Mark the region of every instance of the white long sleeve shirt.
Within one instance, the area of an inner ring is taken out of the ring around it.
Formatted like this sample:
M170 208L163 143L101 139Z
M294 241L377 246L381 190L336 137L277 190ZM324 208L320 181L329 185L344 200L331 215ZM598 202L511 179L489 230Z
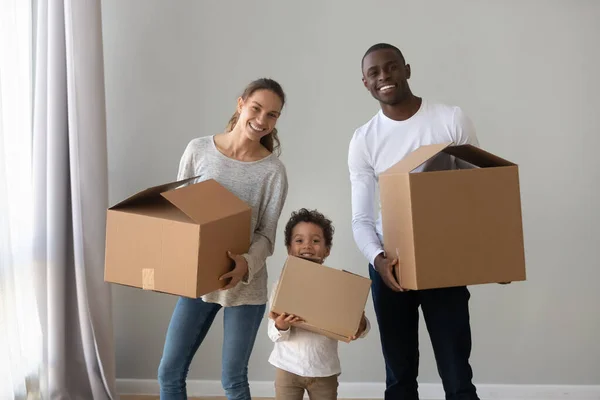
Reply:
M325 336L292 326L287 331L279 331L273 320L268 318L268 336L274 343L274 348L268 361L275 367L300 376L309 378L326 377L338 375L342 372L338 352L338 341ZM365 337L370 330L370 321L366 318L366 329L360 337ZM277 284L274 284L269 303L269 310L272 303Z
M383 241L380 203L377 208L379 216L375 217L376 195L379 174L391 167L420 146L453 141L455 145L470 144L478 146L478 142L473 124L463 111L459 108L436 103L431 103L423 99L420 109L409 119L402 121L396 121L386 117L381 110L365 124L356 130L349 144L348 163L351 184L352 202L352 226L355 242L368 261L373 264L376 257L383 252ZM456 169L454 156L442 155L435 159L435 169ZM419 172L429 167L427 163L414 170Z

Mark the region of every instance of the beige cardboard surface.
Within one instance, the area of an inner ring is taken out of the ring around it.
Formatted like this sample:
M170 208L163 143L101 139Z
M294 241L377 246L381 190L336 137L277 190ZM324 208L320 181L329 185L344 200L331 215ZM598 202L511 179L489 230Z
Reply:
M424 289L512 281L526 280L518 167L514 164L490 153L469 145L449 147L451 142L439 145L423 146L379 176L382 209L384 248L389 258L399 254L401 282L404 287L410 289ZM471 169L440 171L410 172L441 152L449 156L459 157L475 167Z
M272 312L293 314L302 318L305 323L297 326L340 340L347 341L358 330L369 292L371 283L370 279L344 271L332 268L310 261L295 257L289 256L282 272L272 306Z
M161 292L195 298L223 287L226 283L217 279L232 268L232 262L227 256L227 250L240 254L247 252L250 244L251 208L214 180L190 184L194 178L146 189L107 209L105 281Z

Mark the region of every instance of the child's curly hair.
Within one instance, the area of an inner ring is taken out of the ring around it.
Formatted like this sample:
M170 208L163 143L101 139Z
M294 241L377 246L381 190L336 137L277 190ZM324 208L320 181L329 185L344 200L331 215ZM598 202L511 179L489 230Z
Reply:
M285 227L285 243L288 248L291 244L292 236L292 232L294 228L298 223L303 222L312 223L321 227L323 231L326 248L331 248L333 241L334 227L331 220L325 217L323 214L316 210L310 210L303 208L297 211L292 212L291 216Z

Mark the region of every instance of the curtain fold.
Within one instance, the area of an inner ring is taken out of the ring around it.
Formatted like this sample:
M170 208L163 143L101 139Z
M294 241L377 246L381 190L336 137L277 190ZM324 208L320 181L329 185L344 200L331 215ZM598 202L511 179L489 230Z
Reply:
M106 134L101 12L100 0L38 0L36 36L33 148L34 250L37 279L36 289L44 340L44 362L42 392L47 399L115 399L114 351L110 289L103 281L105 216L108 198Z

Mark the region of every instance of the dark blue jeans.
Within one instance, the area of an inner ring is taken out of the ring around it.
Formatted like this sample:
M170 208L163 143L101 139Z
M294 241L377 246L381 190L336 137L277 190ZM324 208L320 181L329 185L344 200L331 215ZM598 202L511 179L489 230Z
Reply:
M471 350L471 335L468 302L471 295L466 287L459 287L401 292L394 292L386 286L372 265L369 265L369 273L372 280L372 295L380 333L380 337L386 368L386 383L385 400L418 400L418 386L417 381L419 362L418 326L420 305L432 344L439 374L443 384L447 400L479 400L475 387L472 383L473 374L469 361Z
M180 297L173 313L167 333L162 357L158 371L158 378L160 386L160 400L180 400L187 399L186 386L186 379L190 364L194 355L208 332L217 313L222 308L219 304L207 303L199 299L193 299ZM222 384L226 395L229 400L251 400L247 376L249 359L254 345L257 333L265 311L266 305L246 305L233 307L224 307L224 339L222 353Z

